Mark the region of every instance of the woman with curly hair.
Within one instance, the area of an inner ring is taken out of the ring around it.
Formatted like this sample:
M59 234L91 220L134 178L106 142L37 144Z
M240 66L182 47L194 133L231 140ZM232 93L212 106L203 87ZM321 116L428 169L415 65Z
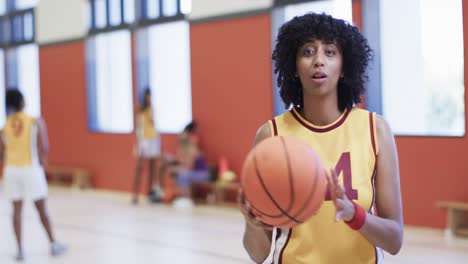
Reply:
M241 190L239 195L241 210L245 217L244 246L252 260L259 264L268 257L272 243L273 229L276 233L272 255L273 263L331 263L381 263L383 249L393 255L398 253L402 245L403 225L398 160L394 137L387 123L381 116L356 107L364 90L367 65L372 56L372 51L358 29L344 21L325 14L310 13L293 19L280 28L272 57L281 97L289 111L270 120L261 126L254 140L255 144L268 137L275 136L293 136L310 145L317 152L326 168L332 168L327 176L329 189L324 202L318 212L305 222L290 229L282 229L268 226L252 215L249 204Z

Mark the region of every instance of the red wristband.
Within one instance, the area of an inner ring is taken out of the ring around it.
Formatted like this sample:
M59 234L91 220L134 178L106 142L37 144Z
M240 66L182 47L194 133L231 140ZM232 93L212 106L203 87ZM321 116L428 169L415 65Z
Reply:
M348 226L354 230L358 230L361 229L365 222L367 213L366 212L364 209L353 201L351 202L353 203L355 210L355 214L353 218L349 221L345 221L346 224L348 224Z

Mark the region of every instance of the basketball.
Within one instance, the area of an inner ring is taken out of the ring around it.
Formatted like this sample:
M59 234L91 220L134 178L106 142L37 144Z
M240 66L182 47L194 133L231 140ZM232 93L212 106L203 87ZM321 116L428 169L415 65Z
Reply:
M277 136L263 140L251 150L244 161L241 177L241 185L246 199L251 205L253 214L266 224L283 228L289 228L302 223L312 216L320 207L324 199L327 184L325 170L318 156L310 146L296 138Z

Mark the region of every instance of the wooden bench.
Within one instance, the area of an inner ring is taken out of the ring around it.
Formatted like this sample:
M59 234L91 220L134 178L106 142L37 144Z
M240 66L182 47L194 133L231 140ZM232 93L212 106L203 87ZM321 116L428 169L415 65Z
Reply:
M197 202L217 205L224 206L237 206L237 199L229 199L228 193L234 193L234 195L237 195L237 191L239 187L239 183L235 182L223 182L218 181L216 182L212 182L194 183L192 186L192 193L193 197Z
M447 209L448 213L447 214L447 230L452 234L456 236L468 237L468 203L449 201L440 201L435 205L439 208Z
M87 170L80 168L73 168L58 166L48 166L45 171L46 171L47 179L50 184L55 184L65 186L70 186L73 188L78 188L82 189L87 188L91 188L92 186L91 176Z
M233 205L237 206L237 201L236 199L232 200L226 200L227 196L226 195L228 192L235 193L237 197L237 191L239 188L239 183L237 182L227 182L220 181L213 183L214 201L215 204L220 205Z

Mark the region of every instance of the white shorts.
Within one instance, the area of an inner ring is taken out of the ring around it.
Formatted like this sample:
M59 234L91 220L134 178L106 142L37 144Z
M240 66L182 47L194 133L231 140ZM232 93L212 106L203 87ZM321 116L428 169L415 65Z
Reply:
M47 196L48 190L47 183L44 171L41 166L10 167L4 167L4 184L6 196L9 199L14 201L23 199L27 197L34 201L48 197Z
M160 141L160 137L152 139L144 139L140 142L139 149L139 155L144 158L154 158L159 157L161 152Z

